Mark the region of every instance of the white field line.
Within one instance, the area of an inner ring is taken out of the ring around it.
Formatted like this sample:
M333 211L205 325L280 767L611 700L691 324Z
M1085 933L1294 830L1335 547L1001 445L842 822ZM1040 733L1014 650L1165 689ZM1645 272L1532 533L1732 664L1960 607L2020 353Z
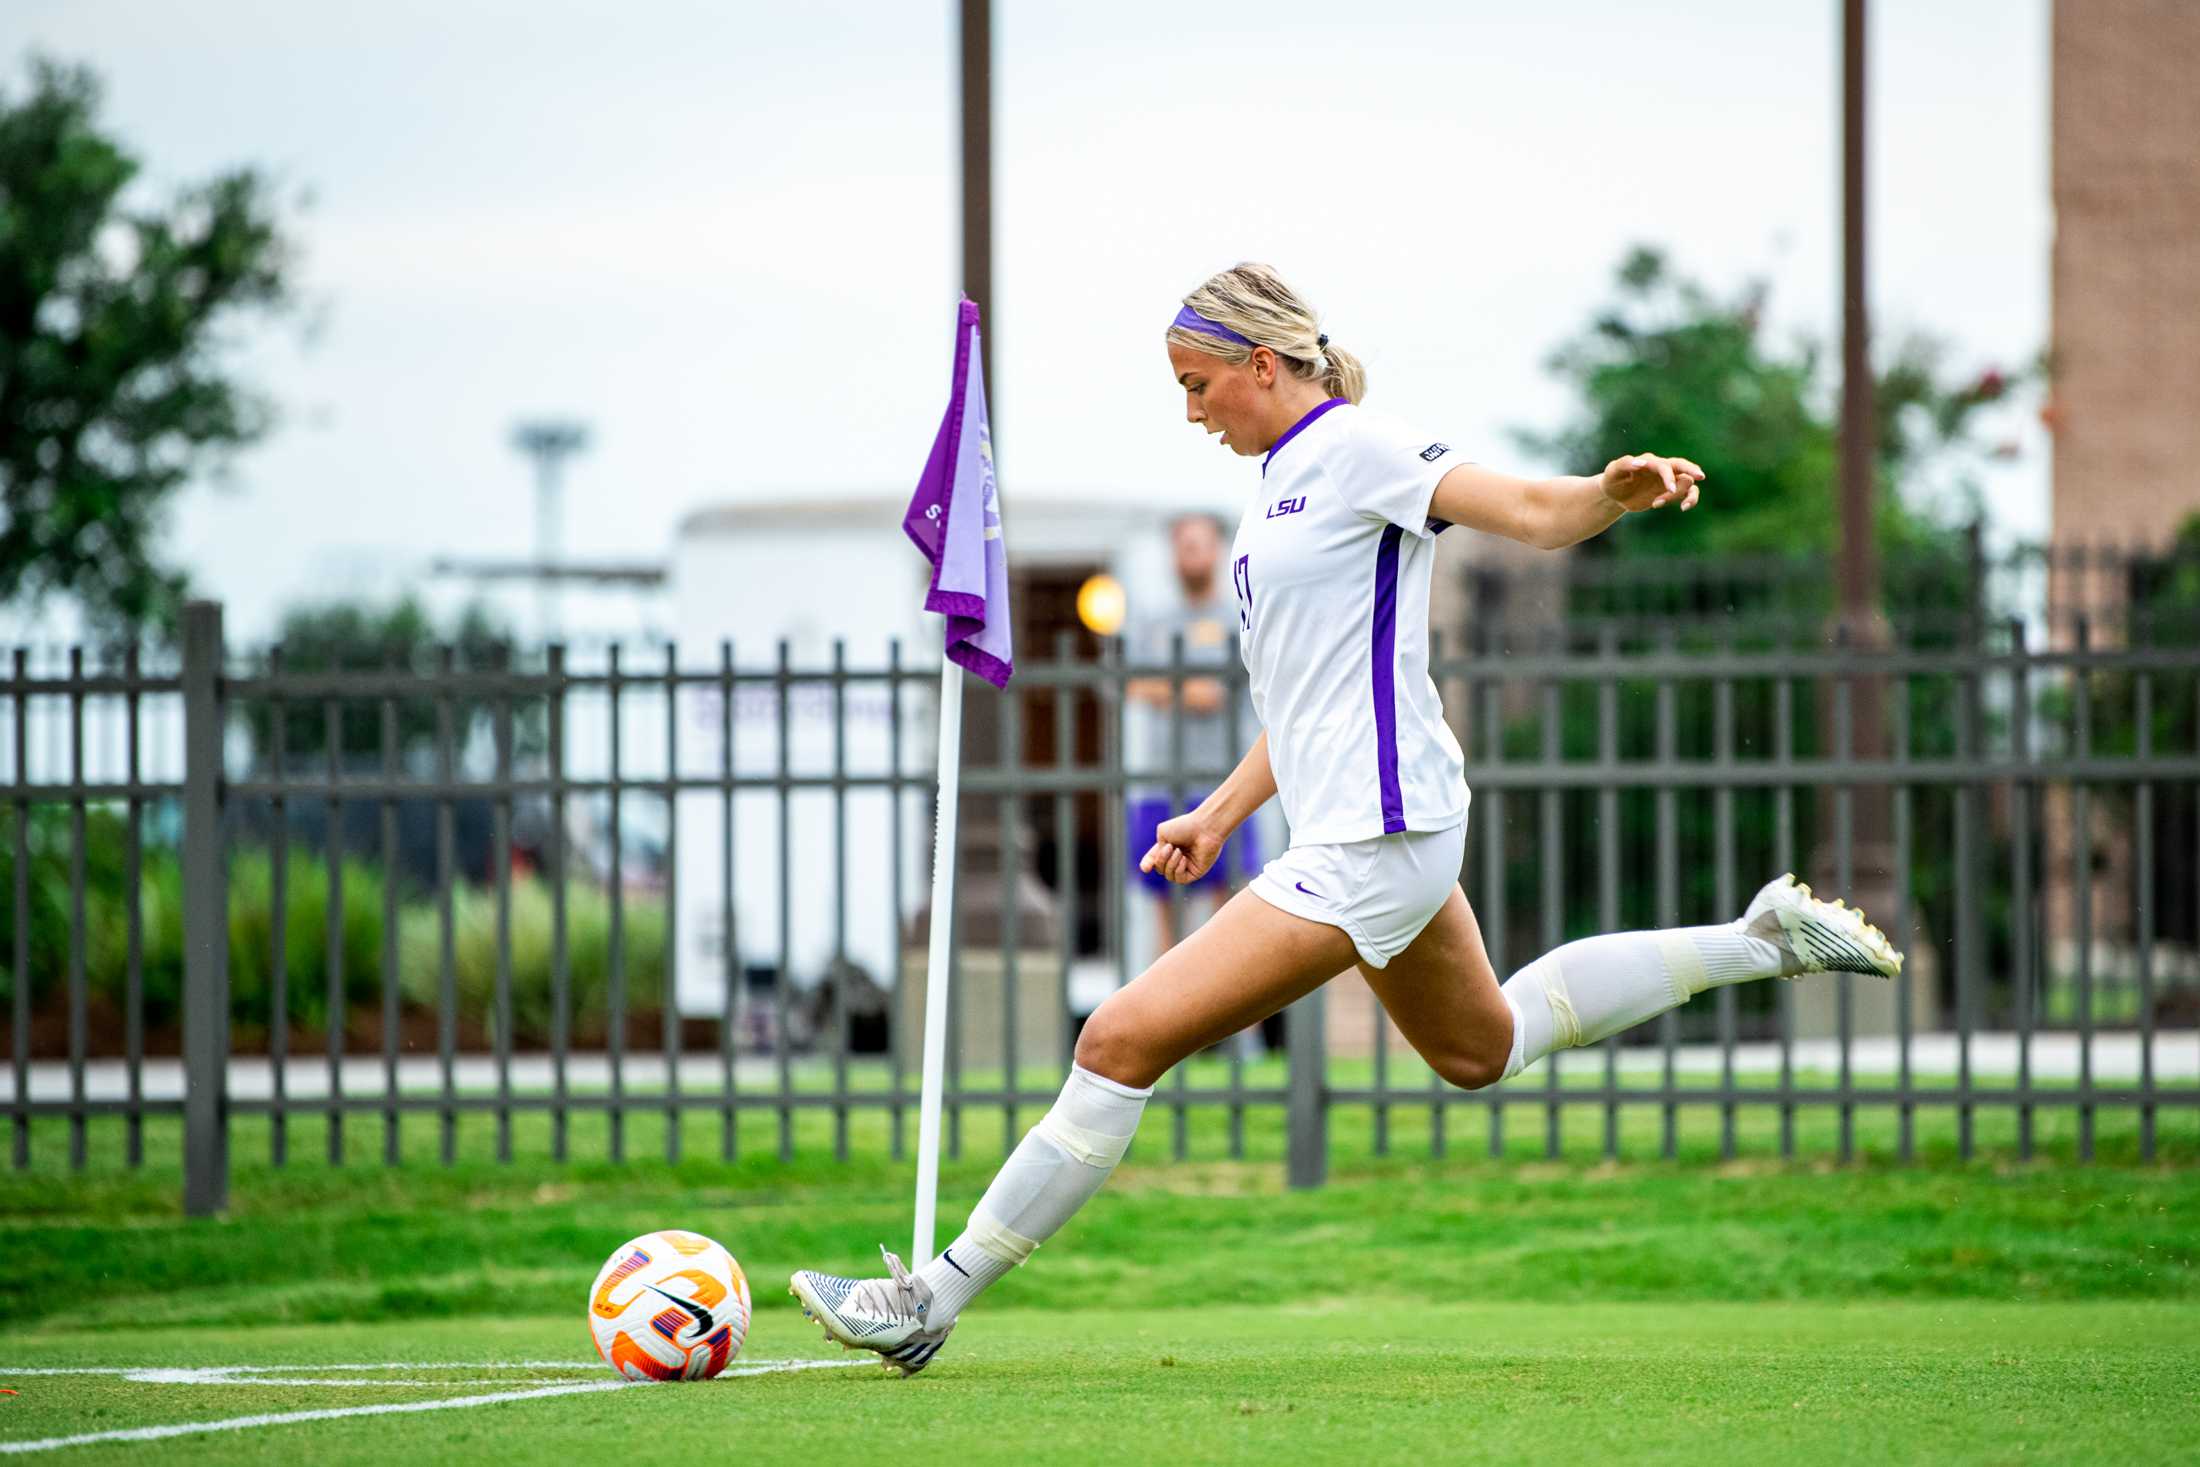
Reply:
M114 1375L145 1383L198 1384L251 1383L271 1372L301 1373L306 1372L563 1370L592 1372L603 1367L600 1360L543 1360L500 1362L356 1362L261 1365L244 1364L206 1367L170 1367L130 1366L22 1368L0 1365L0 1378L87 1375ZM788 1362L753 1360L748 1364L779 1364Z
M629 1389L644 1383L622 1380L571 1383L437 1400L306 1410L115 1430L33 1440L0 1443L0 1454L24 1454L83 1444L126 1441L151 1441L186 1435L368 1416L405 1414L474 1407L517 1401ZM716 1379L835 1367L863 1363L843 1360L786 1360L730 1367ZM131 1375L126 1367L11 1372L16 1375L89 1374Z
M220 1375L201 1377L189 1370L135 1372L123 1377L132 1383L249 1386L321 1386L339 1388L408 1388L450 1390L514 1386L514 1379L467 1378L345 1377L261 1375L245 1376ZM570 1382L562 1378L537 1376L526 1378L526 1383L553 1384Z
M601 1359L572 1359L476 1362L429 1361L247 1364L201 1367L108 1366L94 1367L17 1367L0 1364L0 1380L17 1377L113 1375L144 1383L181 1384L263 1383L267 1373L406 1371L598 1371L604 1367ZM743 1361L744 1366L800 1365L803 1360L755 1358Z

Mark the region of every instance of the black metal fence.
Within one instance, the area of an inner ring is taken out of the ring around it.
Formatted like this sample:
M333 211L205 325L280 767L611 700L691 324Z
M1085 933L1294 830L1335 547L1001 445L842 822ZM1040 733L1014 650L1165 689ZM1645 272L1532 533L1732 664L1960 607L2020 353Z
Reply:
M1888 638L1898 645L1924 648L1960 645L1974 637L1997 608L2036 607L2035 629L2057 645L2066 644L2082 620L2101 641L2122 645L2192 645L2200 641L2200 528L2163 544L2109 544L2072 540L1991 548L1982 526L1958 534L1938 535L1886 555L1880 571ZM1467 627L1536 631L1558 623L1591 639L1607 626L1622 631L1652 623L1690 632L1813 640L1835 612L1835 586L1824 568L1786 553L1622 556L1596 542L1568 556L1488 554L1463 568L1461 589Z
M291 1161L291 1122L317 1120L333 1163L364 1124L391 1165L425 1132L449 1161L463 1117L487 1117L504 1160L520 1124L546 1124L549 1155L570 1156L575 1118L601 1120L606 1155L624 1158L630 1117L652 1117L674 1159L705 1119L723 1157L764 1133L782 1159L813 1143L845 1159L867 1125L899 1156L913 1111L937 665L827 660L681 662L671 649L579 669L556 647L535 663L311 674L226 652L218 606L193 605L174 661L85 655L43 670L18 651L1 679L7 1003L12 1164L34 1166L34 1138L62 1128L69 1166L89 1166L91 1127L119 1124L125 1165L179 1142L189 1210L224 1206L236 1122L264 1123L268 1161ZM2136 1122L2136 1154L2152 1157L2162 1114L2200 1115L2200 651L2094 644L2082 619L2066 647L2032 648L2021 625L1980 628L1949 649L1734 645L1681 629L1436 650L1436 672L1476 793L1464 880L1501 973L1573 935L1731 918L1761 879L1787 869L1859 897L1913 955L1896 985L1842 977L1731 989L1500 1087L1468 1093L1443 1086L1348 983L1293 1007L1280 1057L1246 1041L1178 1071L1157 1094L1171 1156L1188 1155L1194 1115L1216 1116L1221 1154L1246 1156L1248 1121L1280 1116L1290 1179L1321 1180L1335 1116L1365 1117L1373 1150L1444 1149L1473 1110L1494 1153L1524 1110L1555 1157L1586 1129L1602 1152L1677 1154L1683 1113L1715 1115L1721 1155L1762 1117L1781 1153L1857 1154L1859 1116L1892 1118L1894 1155L1914 1154L1921 1117L1953 1120L1953 1149L1970 1156L1989 1116L2029 1155L2038 1115L2071 1116L2082 1158L2104 1113ZM998 1111L1005 1142L1052 1100L1083 1012L1137 967L1141 911L1125 803L1142 789L1187 799L1226 771L1186 766L1182 716L1164 714L1168 758L1126 768L1124 690L1136 680L1243 682L1241 668L1071 661L1066 642L1003 695L973 693L953 987L949 1139L959 1149L966 1118Z

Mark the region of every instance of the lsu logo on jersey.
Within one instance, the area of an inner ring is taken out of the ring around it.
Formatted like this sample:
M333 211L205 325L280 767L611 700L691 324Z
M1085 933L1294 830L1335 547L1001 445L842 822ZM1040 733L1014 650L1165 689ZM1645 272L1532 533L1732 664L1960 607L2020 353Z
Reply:
M1297 513L1305 509L1307 501L1307 496L1301 495L1294 499L1284 499L1269 507L1265 517L1271 519Z
M1448 445L1437 441L1421 451L1419 456L1426 462L1432 463L1451 450Z

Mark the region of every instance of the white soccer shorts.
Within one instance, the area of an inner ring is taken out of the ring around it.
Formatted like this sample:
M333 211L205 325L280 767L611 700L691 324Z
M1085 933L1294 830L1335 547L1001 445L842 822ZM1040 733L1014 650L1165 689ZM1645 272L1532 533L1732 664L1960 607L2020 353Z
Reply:
M1467 824L1464 819L1445 830L1390 834L1350 843L1297 845L1268 863L1248 888L1275 907L1307 919L1336 926L1349 935L1363 963L1378 970L1406 949L1440 910L1460 878Z

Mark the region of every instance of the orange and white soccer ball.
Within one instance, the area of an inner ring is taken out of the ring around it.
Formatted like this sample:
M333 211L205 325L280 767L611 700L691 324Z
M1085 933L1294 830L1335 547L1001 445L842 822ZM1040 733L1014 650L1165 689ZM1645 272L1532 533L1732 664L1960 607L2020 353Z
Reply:
M751 1320L751 1298L745 1275L733 1256L715 1241L695 1233L669 1229L643 1234L615 1250L595 1279L589 1302L589 1326L599 1354L618 1374L637 1381L701 1380L716 1375L739 1353Z

